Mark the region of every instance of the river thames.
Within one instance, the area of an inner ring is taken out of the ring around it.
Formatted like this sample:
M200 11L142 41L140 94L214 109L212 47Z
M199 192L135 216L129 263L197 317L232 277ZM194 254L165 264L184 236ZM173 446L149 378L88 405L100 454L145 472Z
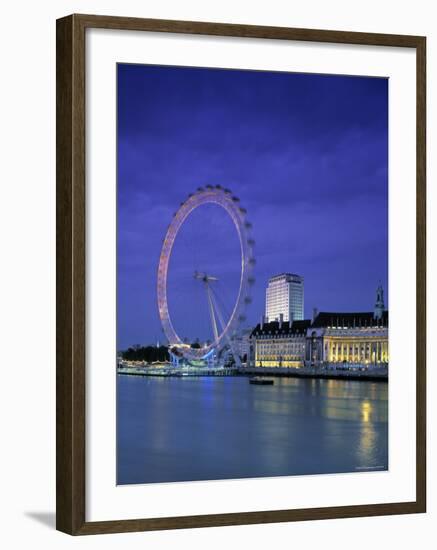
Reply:
M191 377L175 378L117 375L117 484L127 484L245 478L384 470L388 469L388 385L384 382L287 378L277 377L273 386L250 385L248 377Z

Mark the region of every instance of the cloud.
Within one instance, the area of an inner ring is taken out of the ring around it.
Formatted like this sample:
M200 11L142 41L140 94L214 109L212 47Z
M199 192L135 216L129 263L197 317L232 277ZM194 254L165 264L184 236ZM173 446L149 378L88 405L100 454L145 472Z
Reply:
M314 301L331 309L353 307L366 310L375 279L386 279L387 267L388 144L387 126L388 100L386 79L199 69L190 69L119 65L118 86L118 264L119 342L132 343L133 336L152 339L161 331L156 309L156 272L162 241L173 214L187 195L201 185L219 183L232 189L247 209L255 237L258 279L252 317L257 320L263 309L265 284L270 274L282 271L297 271L306 277L306 303ZM238 247L232 224L224 217L205 208L192 215L177 240L172 261L173 284L185 284L196 263L220 274L230 281L235 270ZM183 298L176 313L183 319L187 308ZM196 296L194 288L187 293L188 302Z

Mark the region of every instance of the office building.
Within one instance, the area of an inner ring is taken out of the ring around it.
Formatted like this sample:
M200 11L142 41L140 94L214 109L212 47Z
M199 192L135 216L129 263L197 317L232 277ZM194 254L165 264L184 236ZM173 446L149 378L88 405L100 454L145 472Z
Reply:
M270 278L268 284L266 291L266 304L265 313L267 322L279 321L282 314L282 320L286 322L300 320L304 320L304 280L301 276L289 273L285 273Z

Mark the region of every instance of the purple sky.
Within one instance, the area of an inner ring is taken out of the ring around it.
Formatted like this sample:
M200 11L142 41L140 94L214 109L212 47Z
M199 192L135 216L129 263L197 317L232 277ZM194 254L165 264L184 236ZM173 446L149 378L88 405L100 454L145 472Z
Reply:
M132 345L164 341L156 304L156 272L162 241L173 213L189 193L206 184L229 186L247 210L256 243L256 282L253 293L254 302L248 311L248 324L257 322L264 311L265 288L268 277L287 270L305 277L305 311L308 318L313 307L327 311L373 310L377 283L382 282L387 295L388 253L388 80L377 78L148 66L119 64L118 69L118 188L117 343L119 350ZM177 238L170 266L169 290L171 314L180 336L207 338L210 333L204 292L192 275L195 268L218 275L217 292L223 299L223 311L230 309L238 276L238 238L225 212L213 205L196 210Z

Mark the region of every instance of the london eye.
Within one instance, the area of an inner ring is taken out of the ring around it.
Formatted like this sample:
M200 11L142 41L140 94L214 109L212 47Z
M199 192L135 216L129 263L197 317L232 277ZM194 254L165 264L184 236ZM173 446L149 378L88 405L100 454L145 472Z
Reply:
M175 213L169 225L163 242L159 260L157 279L157 298L159 314L163 331L168 341L170 353L174 357L183 358L188 362L201 360L208 361L215 360L226 352L233 356L235 365L239 366L240 359L235 348L235 343L241 325L245 320L245 309L251 302L251 287L254 282L253 270L255 263L253 251L254 241L251 235L252 226L247 217L247 211L241 204L239 198L232 194L231 190L222 187L207 185L190 194ZM238 283L235 294L232 298L232 304L227 312L223 307L218 288L219 277L215 273L200 269L193 269L192 278L202 289L202 296L208 310L210 339L193 346L180 336L176 330L170 314L171 309L170 298L168 291L168 280L171 268L170 260L177 236L183 226L190 223L190 216L194 211L209 204L219 205L229 217L237 235L239 246L238 263L235 267L238 272Z

